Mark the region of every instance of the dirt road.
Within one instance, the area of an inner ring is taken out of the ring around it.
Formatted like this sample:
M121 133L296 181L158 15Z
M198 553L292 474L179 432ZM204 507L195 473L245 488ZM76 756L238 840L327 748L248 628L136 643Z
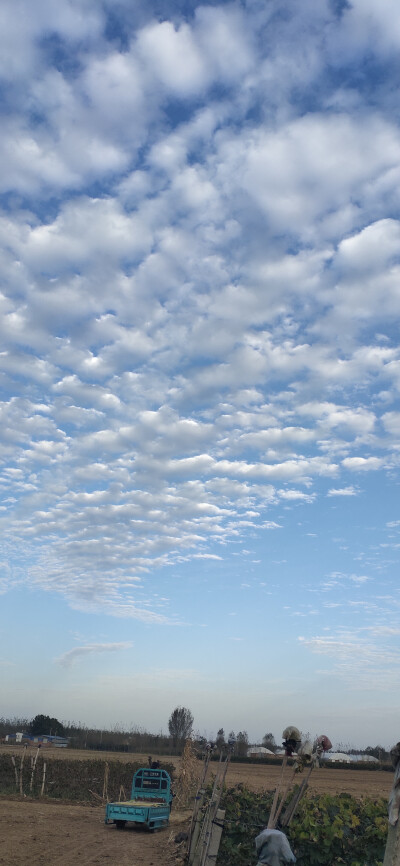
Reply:
M11 800L0 800L0 866L160 866L178 866L180 855L183 855L182 847L174 843L175 835L188 827L189 813L172 813L170 827L153 833L130 828L118 830L112 825L104 825L104 808L39 802Z

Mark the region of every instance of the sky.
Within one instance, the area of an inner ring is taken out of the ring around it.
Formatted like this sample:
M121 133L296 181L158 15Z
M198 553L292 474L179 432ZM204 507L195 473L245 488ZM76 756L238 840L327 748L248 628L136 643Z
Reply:
M350 746L391 745L399 739L400 609L399 579L400 351L399 345L400 279L400 14L396 0L251 0L195 3L188 0L35 0L3 0L0 13L1 208L0 636L1 715L32 718L37 712L102 728L119 724L165 733L174 706L188 706L200 734L246 730L252 743L271 730L278 743L287 724Z

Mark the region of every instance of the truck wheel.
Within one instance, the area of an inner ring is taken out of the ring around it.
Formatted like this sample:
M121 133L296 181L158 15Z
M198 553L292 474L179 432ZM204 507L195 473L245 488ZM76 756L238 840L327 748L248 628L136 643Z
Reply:
M115 822L117 830L118 829L123 829L126 823L126 821L124 820L116 820Z

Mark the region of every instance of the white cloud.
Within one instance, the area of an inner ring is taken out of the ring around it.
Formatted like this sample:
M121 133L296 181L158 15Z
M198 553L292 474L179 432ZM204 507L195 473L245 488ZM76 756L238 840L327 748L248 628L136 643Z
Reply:
M121 259L131 261L140 257L151 248L152 237L135 215L128 215L121 209L116 201L85 198L68 203L53 223L32 228L24 248L24 258L33 271L39 270L53 274L55 269L58 275L61 270L73 268L79 270L94 257L98 261L106 261L109 268L113 261Z
M361 457L351 457L345 458L342 462L343 466L347 469L354 471L375 471L381 468L384 464L384 459L372 456L367 458Z
M207 62L213 69L216 80L233 81L243 81L243 76L254 68L256 47L256 42L248 21L240 9L232 4L226 8L217 5L213 7L200 6L196 11L196 31L197 37L207 58Z
M201 94L215 81L231 82L240 79L254 64L254 42L243 15L232 6L227 10L221 7L196 9L194 25L183 23L176 25L169 21L153 22L144 27L138 34L136 48L149 76L154 77L158 86L171 92L175 96L187 99Z
M379 273L383 265L394 263L397 259L400 240L400 224L392 219L384 219L368 226L354 236L347 238L340 242L335 265L341 270L349 271L353 270L363 274L375 271Z
M30 3L23 0L19 3L17 13L12 0L5 0L1 9L1 74L12 81L19 78L23 79L42 66L40 54L40 42L44 33L55 34L71 43L83 41L89 37L93 39L100 36L104 23L103 13L92 0L80 0L79 4L70 0L66 0L56 9L50 0L38 0L34 11Z
M375 176L397 165L400 152L400 139L396 128L376 117L354 121L348 115L325 116L314 114L303 117L272 133L261 132L248 142L245 155L244 187L271 219L276 230L292 231L306 238L314 220L329 210L335 210L345 205L356 187L360 195L366 194L368 182Z
M391 636L396 636L400 634L400 628L398 628L387 626L377 626L379 625L370 627L370 629L374 635Z
M60 665L66 668L71 667L76 661L89 655L93 655L108 652L117 652L131 648L134 645L130 642L121 642L117 643L94 643L76 647L66 652L56 660Z
M357 584L362 584L370 580L371 578L367 576L363 575L357 575L351 574L353 575L349 575L349 580Z
M182 97L194 96L210 82L209 73L205 59L197 45L190 26L183 24L176 28L169 20L157 23L152 23L142 30L138 36L137 47L142 59L147 65L152 74L158 79L158 85L170 90L175 94Z
M388 47L389 3L366 16L358 2L336 19L328 3L289 8L226 5L198 6L190 17L167 10L161 21L151 5L122 16L125 45L106 35L106 10L87 0L62 0L56 17L47 0L40 0L35 14L25 1L17 21L14 6L4 6L9 24L4 73L16 80L3 121L1 189L12 191L0 219L2 296L0 373L3 395L0 431L1 484L12 498L0 513L6 550L23 550L25 581L62 594L80 610L101 611L159 624L177 621L179 614L151 593L153 574L196 558L224 562L227 544L267 528L285 528L292 506L312 505L319 497L321 480L329 479L328 497L356 496L359 490L348 482L348 472L395 470L399 419L395 401L400 385L400 355L391 330L398 313L398 173L400 137L394 113L352 85L335 87L326 71L342 35L345 50L362 46L371 19L376 20L380 51ZM357 36L348 28L355 19L363 26ZM224 545L224 557L213 551L216 544Z
M277 523L273 521L267 521L262 524L262 526L263 528L268 529L273 529L282 528L282 525Z
M382 642L383 634L379 632L380 641L367 640L358 632L349 633L344 631L333 635L318 636L311 638L300 637L299 641L314 654L327 656L332 658L332 672L346 682L349 688L359 690L364 689L382 691L390 689L394 684L399 673L400 665L400 655L397 648Z
M207 559L219 561L223 561L222 557L215 554L209 554L203 553L205 554L198 553L200 554L194 554L192 558L195 559Z
M359 495L359 490L353 486L349 486L342 488L331 488L326 495L330 497L335 496L355 496Z
M276 491L281 499L291 501L304 501L310 503L314 501L316 494L312 493L307 493L294 489L287 490L282 490Z
M400 43L400 26L398 21L397 8L395 0L385 0L377 6L370 0L354 0L347 11L344 26L349 32L353 31L352 41L354 41L354 33L357 33L357 43L365 49L369 49L373 46L375 51L381 52L384 57L388 51L396 51Z
M391 411L383 414L382 418L382 422L385 428L391 435L398 436L400 433L400 412Z

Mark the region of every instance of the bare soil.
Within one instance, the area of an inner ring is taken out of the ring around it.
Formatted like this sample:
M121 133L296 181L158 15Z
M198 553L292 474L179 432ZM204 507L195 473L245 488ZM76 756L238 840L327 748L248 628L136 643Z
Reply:
M104 808L33 801L0 800L0 866L160 866L176 866L183 857L183 846L175 843L174 838L181 831L187 830L190 816L188 812L172 813L169 827L152 833L146 830L126 827L122 830L117 830L115 825L104 825Z

